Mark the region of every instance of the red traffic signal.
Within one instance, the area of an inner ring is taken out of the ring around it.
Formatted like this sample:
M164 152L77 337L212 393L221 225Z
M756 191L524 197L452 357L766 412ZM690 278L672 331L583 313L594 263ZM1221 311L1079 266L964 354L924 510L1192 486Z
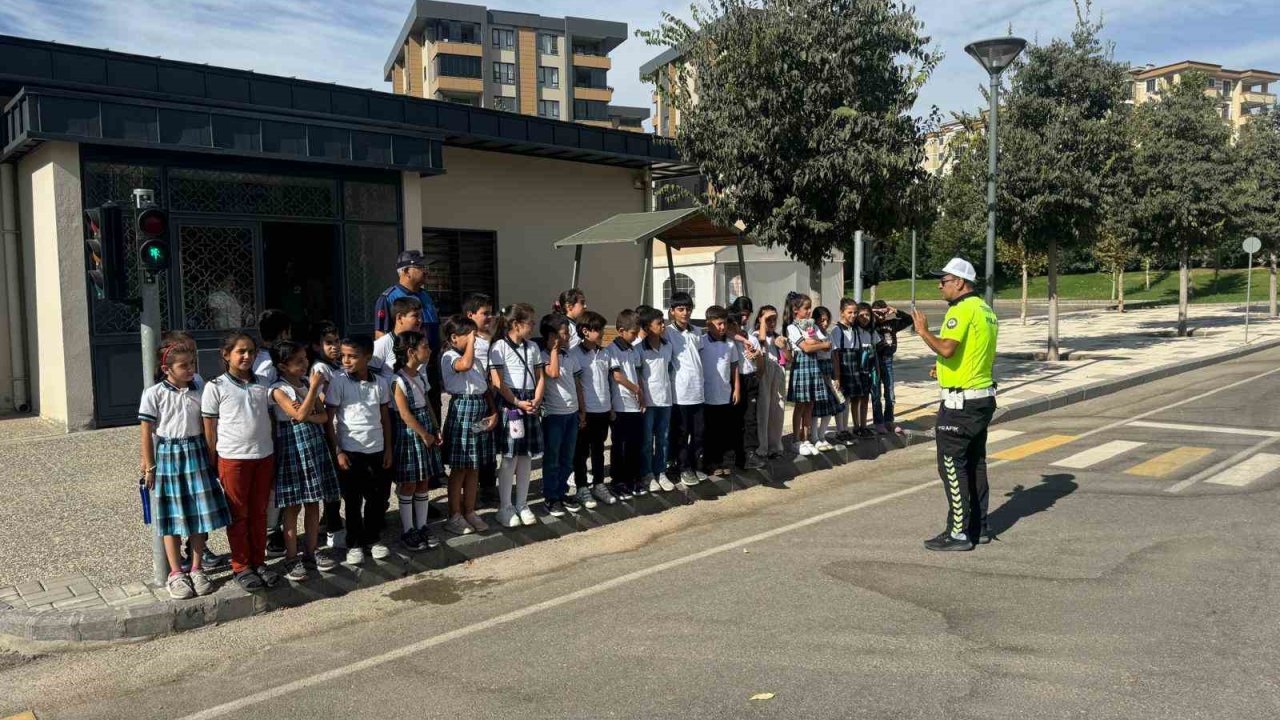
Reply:
M98 298L119 302L127 299L127 269L125 258L123 214L119 206L114 203L106 203L101 206L84 210L86 248L89 264L88 274Z

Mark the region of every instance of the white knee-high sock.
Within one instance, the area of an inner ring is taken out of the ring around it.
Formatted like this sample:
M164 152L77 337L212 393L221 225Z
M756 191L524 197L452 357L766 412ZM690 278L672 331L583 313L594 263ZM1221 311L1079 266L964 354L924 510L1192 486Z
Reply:
M413 505L413 494L401 494L397 493L399 502L399 510L402 528L402 533L406 533L414 528Z
M516 459L511 457L503 457L498 472L499 505L501 510L508 511L512 509L512 490L514 482Z
M848 428L848 419L852 403L849 403L836 417L836 427L838 432L845 432Z
M415 520L415 526L418 530L424 528L428 522L428 501L429 495L425 492L417 493L412 496L413 505L413 512Z
M819 441L825 440L825 437L830 426L831 416L825 416L820 419L817 434L816 440Z
M515 505L516 509L521 509L526 508L531 477L532 458L528 456L520 456L515 460L516 480Z

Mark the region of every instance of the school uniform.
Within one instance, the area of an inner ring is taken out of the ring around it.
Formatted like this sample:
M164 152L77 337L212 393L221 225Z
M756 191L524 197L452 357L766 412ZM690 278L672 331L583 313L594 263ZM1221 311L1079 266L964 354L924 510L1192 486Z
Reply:
M840 386L847 398L858 398L867 397L872 394L873 372L875 365L875 346L878 338L874 332L856 325L848 327L838 324L832 334L833 349L837 352L840 364Z
M785 416L784 396L786 388L785 358L782 349L777 347L774 341L778 335L769 332L765 343L760 343L756 334L752 332L752 337L763 347L764 354L755 373L758 379L756 417L758 452L771 454L784 452L781 441Z
M577 349L582 344L582 339L579 333L577 323L570 318L568 322L569 346L569 350Z
M347 454L349 470L339 470L339 483L345 507L347 548L366 547L379 541L389 503L390 485L390 472L383 468L383 457L386 449L382 419L382 411L388 408L391 398L390 382L369 370L365 381L345 372L334 376L324 402L334 410L334 420L339 452Z
M738 373L742 358L737 342L727 337L717 340L706 334L700 339L699 348L702 363L706 430L703 463L708 471L721 463L725 454L739 444L734 441L735 426L733 398L734 378ZM746 460L741 457L736 459L740 463Z
M526 341L519 345L514 344L507 337L493 342L490 352L490 368L498 371L503 382L517 400L530 402L534 399L537 383L537 370L543 366L541 351L532 341ZM525 456L536 459L543 455L543 440L540 413L523 413L498 393L498 401L505 411L501 413L497 438L500 454L508 458ZM509 427L512 419L506 411L517 410L524 424L524 437L514 440L510 435Z
M878 380L873 387L872 400L874 423L892 427L895 422L895 396L894 359L897 348L897 333L913 325L913 320L905 315L881 321L876 327L880 340L876 347L876 355L878 367Z
M614 486L627 492L635 489L641 476L642 448L644 433L644 416L642 406L642 397L625 388L616 379L612 382L610 391L613 416L611 428L612 436L611 473ZM619 373L629 382L638 386L642 383L641 377L642 359L636 348L619 337L610 343L607 349L610 373Z
M325 501L321 521L321 528L328 533L335 533L343 529L343 523L341 515L341 497L339 492L338 497L333 500ZM326 358L314 360L309 370L308 377L319 371L324 378L324 385L321 391L322 398L335 373L340 372L342 369L330 363ZM328 450L332 459L332 449Z
M638 346L642 363L641 367L645 400L644 431L641 456L642 474L656 476L666 471L669 431L674 399L673 370L673 346L662 336L656 349L646 341Z
M441 357L441 368L444 390L451 397L444 429L444 460L451 470L492 468L495 460L495 447L493 431L476 430L474 425L491 415L487 398L490 387L487 376L487 363L482 363L478 354L468 372L458 372L453 367L463 354L451 347ZM476 337L477 350L481 338Z
M787 327L787 335L792 358L786 398L789 403L814 403L824 399L827 391L825 382L816 355L801 350L801 343L811 339L821 341L827 339L816 326L812 326L813 336L809 335L809 326L802 330L795 322Z
M585 426L579 429L574 459L574 477L578 487L587 487L604 482L604 446L609 433L612 407L610 358L606 349L599 347L589 350L585 344L571 352L577 353L578 364L581 369L580 382L583 398L583 406L579 409L585 412ZM590 475L587 471L588 456L591 460Z
M272 408L276 418L275 431L276 467L275 471L274 502L277 509L310 503L331 502L340 498L340 491L335 467L323 425L307 421L296 421L273 401ZM271 386L271 392L282 391L293 403L305 400L308 390L305 378L303 389L296 388L282 379Z
M748 453L759 454L761 446L758 440L757 416L758 412L759 381L766 359L758 339L752 334L748 334L739 341L738 347L742 355L739 371L740 393L739 403L735 406L734 449L738 457L743 458L740 464L744 462ZM747 359L746 346L759 353L754 362Z
M704 400L702 360L699 351L699 342L704 333L691 323L682 331L672 322L664 329L664 337L672 345L673 351L675 402L673 407L669 439L670 458L676 473L683 471L696 472L703 449L704 422L703 405Z
M236 574L265 564L267 524L267 509L274 484L275 473L270 412L271 403L267 387L254 381L243 381L227 372L206 384L202 394L201 411L203 418L218 419L215 453L218 459L218 475L231 512L231 520L226 530L231 550L231 565Z
M446 475L439 447L435 445L428 447L424 440L401 417L398 406L392 405L391 414L393 419L394 461L397 483L414 483L438 480ZM397 387L405 396L413 416L426 430L429 435L436 435L438 431L430 409L429 399L430 387L424 367L420 367L417 373L411 377L402 369L395 372L392 387Z
M374 340L372 356L369 365L371 371L375 371L393 381L397 365L394 350L396 337L394 333L389 332Z
M258 349L253 364L253 371L257 383L268 389L279 379L275 365L268 350L264 348Z
M481 498L496 497L497 483L498 428L489 432L486 441L479 447L481 453L478 477L478 488ZM494 398L494 391L491 385L489 372L491 340L477 333L475 337L475 362L481 365L486 388L485 392ZM492 406L496 409L499 405L495 398Z
M549 375L545 376L542 428L544 437L544 453L542 467L542 486L544 499L548 502L563 501L567 493L567 482L574 465L579 425L577 383L582 373L579 363L581 353L568 349L556 350L558 356L559 376L554 378ZM552 356L545 348L542 353L543 366L550 367Z
M144 390L140 400L138 419L153 424L155 468L154 508L152 512L160 535L190 536L227 526L231 521L231 515L221 486L208 463L208 450L203 432L201 413L201 386L193 383L184 388L176 387L165 380Z
M839 416L847 409L847 403L839 402L833 390L836 386L834 363L831 350L821 350L815 354L822 380L822 390L812 409L812 415L817 418Z

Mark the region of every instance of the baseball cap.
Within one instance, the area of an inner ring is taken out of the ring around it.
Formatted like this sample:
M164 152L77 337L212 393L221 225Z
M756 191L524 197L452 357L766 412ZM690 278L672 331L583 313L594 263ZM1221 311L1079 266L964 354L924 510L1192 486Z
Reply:
M971 282L976 281L976 272L974 266L969 262L958 257L950 260L943 269L932 273L936 277L941 277L945 275L950 275Z
M421 252L417 250L407 250L400 253L397 258L396 267L397 270L403 270L410 267L425 268L427 264Z

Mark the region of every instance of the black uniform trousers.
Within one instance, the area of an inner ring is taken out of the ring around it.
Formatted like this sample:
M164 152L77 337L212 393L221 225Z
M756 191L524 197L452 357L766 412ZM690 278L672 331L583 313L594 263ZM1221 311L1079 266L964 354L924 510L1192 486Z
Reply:
M988 429L996 408L995 397L966 400L963 409L951 409L940 403L936 424L937 465L948 503L946 529L953 535L964 534L975 543L986 525L989 491L986 452Z

